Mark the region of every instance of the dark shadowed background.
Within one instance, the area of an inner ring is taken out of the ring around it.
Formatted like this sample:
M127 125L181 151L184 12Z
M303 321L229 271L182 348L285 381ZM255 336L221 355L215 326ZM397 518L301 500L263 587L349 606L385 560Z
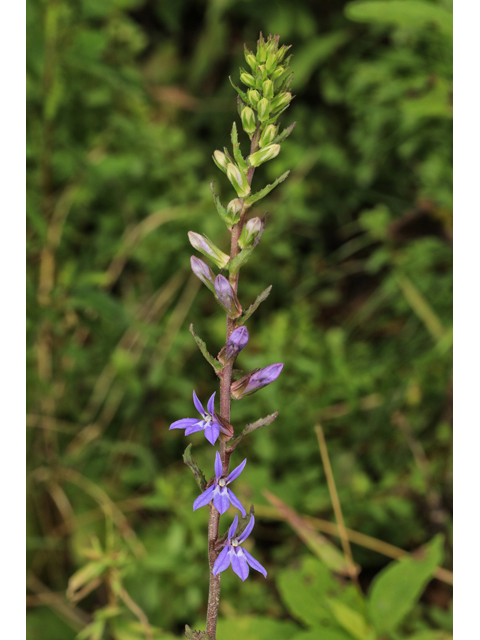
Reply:
M246 306L271 283L273 291L249 322L251 341L237 363L244 370L284 361L284 371L276 383L232 407L235 428L279 409L278 419L243 442L231 462L249 461L234 490L245 504L255 503L257 524L250 549L268 571L268 580L255 573L243 584L230 570L223 575L218 638L337 640L380 638L438 640L449 637L451 592L449 571L426 585L433 569L426 573L417 593L407 584L390 594L390 606L412 596L411 606L393 630L373 612L371 583L402 549L412 552L433 539L445 569L451 569L451 259L452 247L451 124L452 106L451 3L414 0L256 2L245 0L27 0L28 189L28 485L28 640L133 640L180 637L185 624L202 625L208 586L206 539L207 508L191 513L198 489L181 456L189 441L208 476L213 470L212 449L200 433L186 440L181 431L168 432L170 422L193 414L192 389L205 401L218 385L187 329L191 322L215 354L224 343L224 314L190 272L188 230L204 233L226 250L229 235L211 203L210 181L225 202L233 196L230 185L211 160L213 150L228 144L237 98L227 76L238 82L244 42L253 50L259 32L281 34L281 43L292 44L295 100L280 121L297 124L278 157L255 173L256 189L291 168L291 177L258 205L256 215L270 211L263 240L241 276L240 299ZM341 551L330 494L314 427L321 423L347 528L371 537L351 539L363 595L332 573L331 544L304 543L308 523ZM264 495L265 489L303 517L296 530ZM227 528L232 514L224 515L220 527Z

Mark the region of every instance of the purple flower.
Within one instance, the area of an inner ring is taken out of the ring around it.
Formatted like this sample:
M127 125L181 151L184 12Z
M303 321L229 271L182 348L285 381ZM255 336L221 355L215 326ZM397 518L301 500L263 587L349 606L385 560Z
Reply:
M248 343L249 339L249 334L247 329L243 325L234 330L228 339L226 346L225 355L225 359L226 363L233 361L241 350L245 348Z
M242 309L238 299L229 282L225 277L220 274L215 278L214 285L216 298L220 304L231 318L236 318L241 315Z
M213 571L214 576L225 570L231 565L234 572L244 581L249 576L249 566L263 574L266 578L267 573L264 567L250 555L250 553L238 545L244 542L251 532L254 525L254 516L252 515L248 524L244 531L238 537L234 537L238 522L238 516L235 514L235 518L229 530L227 540L224 544L224 547L214 564Z
M262 369L257 369L244 376L231 384L231 394L236 399L240 399L255 392L276 380L279 376L283 368L283 363L276 363L268 366Z
M169 429L185 429L185 436L189 435L198 431L204 430L206 439L213 445L214 445L219 436L221 428L214 416L214 404L215 392L210 398L207 405L208 412L206 413L194 390L193 393L193 401L196 408L202 417L202 420L186 418L179 420L171 424Z
M246 513L245 510L240 502L233 492L226 486L238 477L244 469L247 461L246 459L226 477L222 476L223 472L222 461L219 453L217 450L215 462L215 477L214 484L205 490L194 502L193 507L194 511L199 508L205 506L213 500L213 504L220 514L224 513L228 510L230 503L235 507L239 509L245 518Z

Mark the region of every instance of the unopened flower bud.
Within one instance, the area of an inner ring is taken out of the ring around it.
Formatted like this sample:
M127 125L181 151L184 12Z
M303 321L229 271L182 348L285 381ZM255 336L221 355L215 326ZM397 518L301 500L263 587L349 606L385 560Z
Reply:
M257 107L257 113L259 121L262 122L268 120L269 116L270 105L268 100L265 98L263 98L258 102Z
M283 59L285 55L285 54L289 48L289 46L283 45L278 50L276 54L276 58L278 63L280 63Z
M265 162L274 158L279 154L281 148L279 144L272 144L268 146L263 148L249 156L247 160L250 166L257 167Z
M214 284L215 292L217 300L227 313L231 319L239 317L241 315L242 309L238 299L229 282L228 279L221 275L218 275L215 279Z
M232 222L232 223L236 223L240 219L240 215L243 207L242 201L239 198L232 200L228 203L227 208L227 214Z
M255 392L276 380L279 376L283 368L283 363L279 363L270 365L263 369L253 371L231 384L231 394L233 398L240 399Z
M234 330L228 339L225 350L225 364L232 362L237 356L240 351L243 350L248 343L249 339L249 334L247 329L243 325Z
M275 69L277 64L277 57L275 53L270 53L267 58L265 65L267 71L270 75Z
M214 293L214 284L215 276L210 267L201 260L195 256L191 256L191 267L194 274Z
M269 100L273 99L274 95L274 86L272 81L270 80L265 80L262 85L263 93L264 97L268 99Z
M250 137L256 130L256 126L255 115L253 111L250 107L245 107L241 113L242 124L245 131Z
M255 107L260 99L260 95L258 91L254 89L250 89L247 93L248 99L249 99L251 104Z
M262 229L262 222L260 218L254 217L247 221L243 228L239 238L238 243L241 249L244 249L251 246L255 239Z
M229 256L224 253L206 237L190 231L188 233L189 240L192 246L201 253L211 259L215 263L218 268L222 269L226 267L230 259Z
M246 85L253 88L255 87L255 81L254 77L250 74L246 73L242 73L240 76L240 80Z
M256 57L259 63L262 63L266 61L267 55L266 43L265 42L263 38L258 40L257 45L257 52Z
M259 143L260 148L266 147L271 144L276 136L277 129L275 125L271 124L264 129L260 138Z
M237 193L240 197L244 197L248 196L251 190L250 186L244 173L237 167L230 162L227 166L227 176Z
M279 109L283 108L288 105L292 98L292 94L289 92L285 92L276 97L271 103L270 106L272 112L278 111Z
M226 155L222 152L218 150L216 150L213 155L213 159L218 168L225 172L226 172L227 166L229 161Z
M281 77L285 71L285 68L281 66L280 66L276 68L272 75L272 80L274 80L274 81Z
M257 66L257 62L255 56L250 52L245 54L245 57L246 61L253 71L255 71Z

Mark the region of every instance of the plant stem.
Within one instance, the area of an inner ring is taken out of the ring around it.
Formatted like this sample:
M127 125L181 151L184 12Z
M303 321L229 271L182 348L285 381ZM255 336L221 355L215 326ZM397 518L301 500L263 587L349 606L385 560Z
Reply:
M218 552L215 547L218 537L220 514L211 502L208 530L208 547L210 574L209 592L207 610L206 632L211 640L216 640L216 630L220 597L221 575L213 576L213 566L218 556ZM230 391L233 362L225 366L220 375L220 414L223 420L230 422ZM231 245L230 258L233 259L240 251L238 242L245 220L247 208L243 207L239 221L233 228L231 234ZM223 466L223 474L228 476L229 468L229 461L231 453L226 451L226 441L220 440L220 454ZM227 316L226 329L226 342L236 327L235 320ZM259 126L251 141L250 155L258 150ZM237 295L239 273L234 276L230 277L230 284ZM250 166L247 175L248 184L251 185L255 168Z

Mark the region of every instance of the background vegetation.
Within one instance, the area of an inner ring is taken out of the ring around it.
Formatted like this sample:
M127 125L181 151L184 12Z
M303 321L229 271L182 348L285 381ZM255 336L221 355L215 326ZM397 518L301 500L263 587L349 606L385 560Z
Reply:
M282 119L298 125L279 156L255 176L258 185L292 168L292 176L264 201L256 212L272 211L260 248L242 273L241 292L246 304L271 283L273 292L250 321L251 343L238 362L244 370L282 360L286 366L278 382L232 408L235 427L279 409L279 418L241 445L249 462L235 490L243 502L256 504L255 556L268 568L268 579L254 575L243 585L231 571L224 574L218 638L337 640L385 638L447 639L451 631L451 576L446 570L430 582L438 566L451 567L451 87L451 10L450 1L382 0L355 2L200 0L27 0L28 16L28 407L28 639L33 640L180 638L185 623L202 628L207 593L206 510L191 513L198 487L180 458L188 440L167 426L190 412L192 387L204 399L216 389L216 379L187 331L190 321L215 353L222 345L224 316L190 273L187 230L202 231L223 247L227 235L210 199L209 182L216 179L216 191L227 199L231 189L211 160L212 151L225 145L236 110L228 75L237 80L245 41L252 49L260 31L281 34L281 42L293 45L296 99ZM328 486L314 427L321 422L346 526L371 538L351 537L361 592L346 579ZM200 436L194 440L194 456L207 471L212 465L209 444ZM426 544L415 560L393 561L399 548L411 552Z

